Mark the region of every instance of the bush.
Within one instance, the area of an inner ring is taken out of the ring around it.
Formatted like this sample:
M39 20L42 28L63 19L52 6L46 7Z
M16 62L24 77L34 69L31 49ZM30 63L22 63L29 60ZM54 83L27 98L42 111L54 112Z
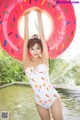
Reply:
M20 61L16 60L8 55L8 54L1 49L0 52L0 84L3 85L1 84L11 83L17 81L26 81L25 73L24 72L23 65Z

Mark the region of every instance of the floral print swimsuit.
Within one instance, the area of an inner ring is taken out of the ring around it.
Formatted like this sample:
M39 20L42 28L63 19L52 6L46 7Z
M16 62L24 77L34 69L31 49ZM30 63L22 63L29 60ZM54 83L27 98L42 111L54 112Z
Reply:
M53 86L50 82L49 75L49 69L48 68L45 64L41 63L43 64L39 64L36 68L32 67L26 69L25 72L25 73L29 80L29 82L31 85L34 92L34 95L36 104L37 104L47 109L51 109L50 108L56 99L58 95L59 97L59 95Z

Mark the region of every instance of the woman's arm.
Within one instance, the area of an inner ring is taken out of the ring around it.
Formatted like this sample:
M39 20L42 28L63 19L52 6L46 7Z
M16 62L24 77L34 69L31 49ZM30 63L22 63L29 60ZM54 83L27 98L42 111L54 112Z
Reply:
M26 69L26 66L29 60L28 49L27 47L29 36L28 23L28 14L30 13L27 13L24 17L24 39L23 52L23 59L24 69Z
M42 43L43 49L43 57L47 62L49 57L48 54L48 48L45 40L43 28L42 22L41 13L40 11L37 11L38 20L39 32L40 38Z

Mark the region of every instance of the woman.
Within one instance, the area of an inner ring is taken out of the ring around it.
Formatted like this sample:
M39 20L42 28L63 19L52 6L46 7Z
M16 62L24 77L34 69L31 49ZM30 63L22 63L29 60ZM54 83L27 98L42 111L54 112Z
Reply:
M44 36L43 31L41 15L41 12L39 11L37 11L39 31L40 40L35 34L31 39L29 39L28 26L28 16L29 12L26 14L25 19L25 24L27 24L25 28L25 39L23 51L23 60L25 72L28 78L34 92L35 101L38 112L40 116L41 120L51 120L50 115L50 109L54 120L63 120L62 109L62 108L59 95L56 90L55 90L50 82L49 75L49 67L48 58L49 58L48 54L48 50Z

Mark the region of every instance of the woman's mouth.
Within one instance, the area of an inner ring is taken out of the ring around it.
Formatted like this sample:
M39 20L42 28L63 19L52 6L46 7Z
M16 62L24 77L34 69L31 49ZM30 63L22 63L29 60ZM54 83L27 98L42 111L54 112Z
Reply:
M34 54L34 56L37 56L39 54Z

